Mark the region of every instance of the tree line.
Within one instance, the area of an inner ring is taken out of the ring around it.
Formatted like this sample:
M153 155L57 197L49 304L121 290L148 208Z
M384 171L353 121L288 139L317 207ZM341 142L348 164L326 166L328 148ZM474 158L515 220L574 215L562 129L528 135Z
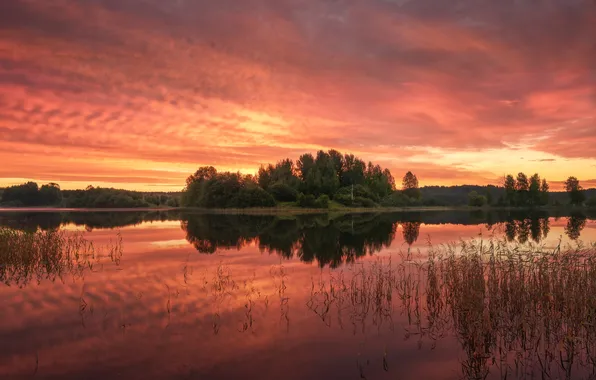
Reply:
M202 167L187 178L183 193L140 192L88 186L85 190L61 190L59 184L51 183L39 186L34 181L0 190L0 205L12 207L51 206L57 207L90 208L194 207L203 208L267 208L277 206L321 209L345 207L363 208L368 207L381 207L400 208L416 206L463 206L482 207L486 206L534 208L549 205L568 204L596 208L596 189L584 190L576 177L570 177L564 182L568 201L561 198L561 193L551 192L548 182L537 173L529 177L523 173L505 176L502 186L434 186L420 187L417 176L411 172L405 173L399 186L389 169L367 162L351 154L343 154L335 150L321 151L314 155L309 153L301 155L298 160L284 159L274 164L261 166L256 175L217 171L213 166Z
M520 172L515 179L512 175L507 175L504 180L503 186L505 191L504 203L509 206L522 207L529 207L544 206L549 204L550 192L550 187L548 183L545 179L541 179L539 174L534 174L529 179L525 173ZM586 197L585 192L579 181L576 177L570 176L564 183L565 190L568 195L570 205L581 206L586 202ZM588 206L596 206L596 196L594 196L587 201Z
M23 184L9 187L2 190L0 198L0 205L7 207L56 207L79 208L134 208L166 206L171 207L179 207L179 198L177 194L159 193L147 193L109 188L105 188L89 186L84 190L62 190L58 184L51 183L40 186L35 182L28 182Z
M549 185L546 179L541 179L539 174L535 174L528 178L526 174L520 172L515 179L512 175L507 175L504 180L503 186L505 190L505 202L508 206L525 207L530 207L543 206L549 204Z
M551 196L550 187L546 179L542 179L538 173L528 177L525 173L521 172L515 177L510 174L504 177L502 189L492 186L488 186L483 195L479 190L475 189L468 193L468 205L475 207L481 207L487 205L491 206L510 207L521 207L530 208L544 206L551 204L557 206L562 204L560 197L551 201ZM585 191L577 178L572 176L567 179L564 183L565 191L567 194L569 204L575 206L580 206L585 205L591 208L596 208L596 193L592 190L593 195L588 199ZM495 190L500 194L495 204L493 201Z

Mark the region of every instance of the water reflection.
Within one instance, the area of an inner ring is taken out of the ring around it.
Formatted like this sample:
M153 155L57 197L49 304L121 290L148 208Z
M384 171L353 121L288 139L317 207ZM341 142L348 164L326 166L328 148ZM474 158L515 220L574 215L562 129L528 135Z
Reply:
M568 237L572 240L576 240L580 238L582 230L585 228L587 220L586 216L580 213L576 213L571 215L568 219L567 224L565 228L565 232Z
M517 241L520 243L524 244L531 240L536 243L540 243L542 240L547 238L550 231L550 222L548 218L543 218L534 217L518 220L510 220L505 223L505 235L510 242Z
M317 261L321 266L330 265L334 267L346 262L352 262L357 258L380 251L384 247L388 247L395 238L396 224L382 215L368 214L331 216L323 214L320 215L304 215L282 218L273 216L203 215L188 216L182 223L182 228L186 232L188 241L201 253L213 253L220 249L240 248L251 243L256 243L262 252L275 253L287 259L296 257L305 262Z
M544 256L517 249L523 241L544 241L547 235L589 236L592 231L583 215L564 216L561 220L535 215L492 214L466 213L452 215L431 213L335 215L267 216L183 214L166 216L176 222L145 224L111 231L93 227L93 232L72 232L72 228L40 230L40 218L33 218L37 236L14 229L20 249L1 249L0 274L8 286L0 287L3 315L0 321L0 378L27 378L35 372L37 378L85 379L118 378L194 378L225 379L246 378L326 379L330 378L407 379L432 378L592 378L595 338L592 293L596 291L594 252L580 248L561 252L548 247ZM123 240L115 256L103 251L105 270L88 254L91 241L95 250L116 241L120 232ZM490 230L496 238L483 235L483 246L465 240L463 247L442 244ZM80 250L67 249L66 238L76 235L86 239ZM87 222L96 226L110 223L96 219ZM434 247L427 251L427 234ZM320 265L303 265L315 261Z
M368 264L330 273L313 282L308 308L329 328L337 320L336 326L342 329L351 324L354 333L365 333L371 327L383 335L395 330L394 317L405 314L407 322L403 328L404 340L416 338L420 350L425 342L431 342L430 351L434 350L441 340L456 337L463 353L461 360L461 379L510 378L593 378L596 374L596 320L593 311L596 305L592 295L596 290L596 261L594 248L547 251L536 249L522 252L503 241L478 242L473 240L460 246L431 250L427 259L422 263L413 262L406 256L397 261L377 260Z
M250 244L257 244L263 252L278 254L285 258L299 257L302 261L311 262L315 260L322 266L329 265L336 267L343 263L352 262L357 258L376 253L389 246L396 240L396 232L400 229L404 243L411 246L419 240L421 225L437 224L462 221L475 224L482 220L486 223L486 228L493 231L496 226L501 226L508 241L524 244L529 242L540 243L548 237L550 230L550 221L547 214L511 214L507 215L475 213L463 214L442 214L440 218L432 213L407 213L401 214L300 215L282 217L269 215L265 216L229 215L183 215L182 227L186 234L187 239L200 253L214 253L221 249L239 249ZM586 224L586 216L579 214L569 216L565 232L570 240L578 240Z
M35 232L39 230L54 230L66 225L83 226L88 232L97 229L114 228L138 225L142 223L149 222L175 220L180 220L180 213L175 211L163 212L130 211L122 212L106 212L100 211L92 212L88 211L72 212L64 212L60 211L54 212L50 210L43 212L0 212L0 226L8 227L14 229L29 232Z

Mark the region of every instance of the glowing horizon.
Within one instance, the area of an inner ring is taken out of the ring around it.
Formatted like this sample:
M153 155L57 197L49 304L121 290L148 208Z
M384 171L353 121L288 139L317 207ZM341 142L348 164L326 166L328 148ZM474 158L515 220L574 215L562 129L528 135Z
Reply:
M176 2L146 1L17 0L0 3L0 188L32 180L40 183L57 182L65 189L84 188L88 185L140 190L180 191L187 176L203 165L254 175L261 165L319 150L338 149L389 168L398 181L410 169L423 185L498 184L505 173L540 173L557 191L568 176L577 176L585 188L596 187L596 2L586 0L557 0L538 2L481 2L466 0L450 5L438 0L303 1L279 0L184 0Z

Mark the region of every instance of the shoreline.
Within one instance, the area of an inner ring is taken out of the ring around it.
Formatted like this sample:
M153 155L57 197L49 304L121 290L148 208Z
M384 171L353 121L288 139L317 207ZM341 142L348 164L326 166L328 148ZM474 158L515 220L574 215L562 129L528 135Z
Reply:
M172 211L181 209L179 208L71 208L49 207L0 207L0 214L5 212L9 213L28 212L52 213L71 212L144 212L167 211Z
M240 215L245 214L257 215L261 214L265 215L286 214L296 215L297 214L326 214L349 213L392 213L425 212L439 211L443 212L454 211L523 211L527 212L548 211L585 211L592 210L596 211L595 208L566 206L550 206L534 208L522 207L485 207L455 206L421 206L417 207L400 207L354 208L348 207L323 209L288 207L254 208L247 208L243 209L233 208L216 208L212 209L179 207L122 208L70 208L48 207L0 207L0 213L24 213L28 212L41 213L76 213L91 212L95 213L108 212L185 212L207 214L236 214Z

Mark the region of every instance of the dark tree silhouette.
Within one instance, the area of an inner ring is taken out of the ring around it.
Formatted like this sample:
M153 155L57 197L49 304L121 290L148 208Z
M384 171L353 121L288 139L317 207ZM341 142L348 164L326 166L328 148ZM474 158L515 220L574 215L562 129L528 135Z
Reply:
M571 204L576 205L581 205L585 200L585 195L579 181L576 177L571 176L564 183L566 191L568 192Z
M419 187L419 183L417 177L412 172L408 171L403 178L402 183L402 189L405 195L413 199L420 199L421 195Z
M514 177L511 175L507 175L504 180L503 187L504 185L505 193L505 199L509 206L512 206L516 205L516 183Z

